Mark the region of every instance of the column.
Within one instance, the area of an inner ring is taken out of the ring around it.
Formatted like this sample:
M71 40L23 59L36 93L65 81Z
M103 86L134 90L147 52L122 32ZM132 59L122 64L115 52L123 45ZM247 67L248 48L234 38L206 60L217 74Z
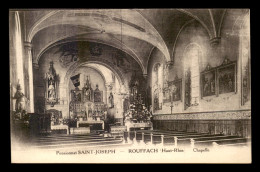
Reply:
M24 80L24 78L23 55L22 39L21 32L21 27L20 22L19 13L17 10L15 13L15 18L14 41L15 42L14 45L16 60L16 68L17 78L19 81L20 86L21 84L22 93L25 93Z
M28 67L29 83L29 92L30 108L30 113L34 113L34 96L33 79L33 73L32 58L32 54L31 50L32 44L28 42L24 42L25 53L24 53L25 55L25 59L28 60Z
M121 110L122 118L121 125L124 125L124 114L125 116L124 111L124 106L125 96L121 95L122 99L121 104L120 102Z
M117 95L118 97L118 101L116 109L117 111L116 117L118 121L116 122L120 122L121 125L123 125L123 108L124 96L120 94L121 95Z

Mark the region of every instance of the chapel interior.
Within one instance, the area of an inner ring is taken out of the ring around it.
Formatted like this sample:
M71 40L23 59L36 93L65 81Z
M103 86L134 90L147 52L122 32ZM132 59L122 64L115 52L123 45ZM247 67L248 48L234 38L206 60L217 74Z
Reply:
M58 148L62 146L114 145L130 144L137 142L157 144L194 145L224 145L245 146L251 143L251 98L250 35L250 9L9 9L9 16L10 105L11 141L17 144L27 144L40 148Z

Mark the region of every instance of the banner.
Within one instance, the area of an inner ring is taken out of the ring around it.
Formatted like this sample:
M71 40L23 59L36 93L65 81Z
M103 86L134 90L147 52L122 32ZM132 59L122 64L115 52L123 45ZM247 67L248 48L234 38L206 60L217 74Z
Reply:
M81 74L76 74L78 75L73 76L70 78L75 87L78 87L80 84L80 79L79 81L80 75Z

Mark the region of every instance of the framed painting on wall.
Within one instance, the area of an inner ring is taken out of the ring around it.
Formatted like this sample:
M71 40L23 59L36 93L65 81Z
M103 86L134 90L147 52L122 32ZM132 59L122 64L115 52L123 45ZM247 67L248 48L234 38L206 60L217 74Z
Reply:
M219 67L217 69L218 81L217 79L218 85L218 93L221 94L233 92L237 93L236 92L236 62L226 62L226 63Z
M216 69L211 69L209 65L208 65L205 71L201 72L201 96L202 98L208 96L216 95Z
M103 102L103 91L100 91L98 87L99 87L97 83L96 88L94 91L94 100L95 104L97 102Z
M82 100L82 91L80 90L71 90L71 101L74 102L81 102Z
M94 93L94 102L102 102L103 96L102 98L103 94L102 96L102 91L99 91L95 90Z
M169 82L169 89L170 89L172 93L171 96L171 100L174 101L179 101L183 100L181 99L181 95L182 89L181 91L182 85L182 79L178 79L177 75L175 79L176 80Z
M170 98L170 94L169 87L165 87L167 88L164 88L163 93L163 98L164 96L163 103L167 103L171 101Z

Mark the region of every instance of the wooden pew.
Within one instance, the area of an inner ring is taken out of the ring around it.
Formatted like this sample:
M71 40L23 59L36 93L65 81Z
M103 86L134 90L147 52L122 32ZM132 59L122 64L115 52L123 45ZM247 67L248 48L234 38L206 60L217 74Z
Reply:
M147 143L152 141L153 144L157 144L185 146L189 146L193 145L198 146L202 145L205 146L212 146L213 141L214 142L219 145L226 144L243 144L248 141L247 140L243 138L241 138L237 136L226 136L222 134L218 134L212 135L208 133L185 132L166 131L156 130L157 131L149 130L137 130L139 131L131 132L129 133L130 139L133 140L134 138L139 141L143 140L146 144Z
M216 135L209 135L205 137L199 137L201 136L195 137L185 137L187 138L183 137L185 138L178 137L178 145L189 145L191 143L191 139L192 139L196 142L201 142L205 141L206 142L212 140L228 139L233 138L237 138L237 136L232 136Z
M214 139L208 140L196 141L195 139L194 144L194 146L213 146L213 142L215 142L215 143L224 145L229 144L245 143L247 142L247 139L245 138L220 138L218 139Z
M41 137L37 139L34 140L31 145L36 148L44 148L42 149L48 148L46 149L53 148L63 148L67 147L88 146L101 145L118 144L122 144L122 139L115 139L112 137L104 138L106 137L95 135L77 135L79 136L71 135L67 135L67 137L63 136L59 137Z

